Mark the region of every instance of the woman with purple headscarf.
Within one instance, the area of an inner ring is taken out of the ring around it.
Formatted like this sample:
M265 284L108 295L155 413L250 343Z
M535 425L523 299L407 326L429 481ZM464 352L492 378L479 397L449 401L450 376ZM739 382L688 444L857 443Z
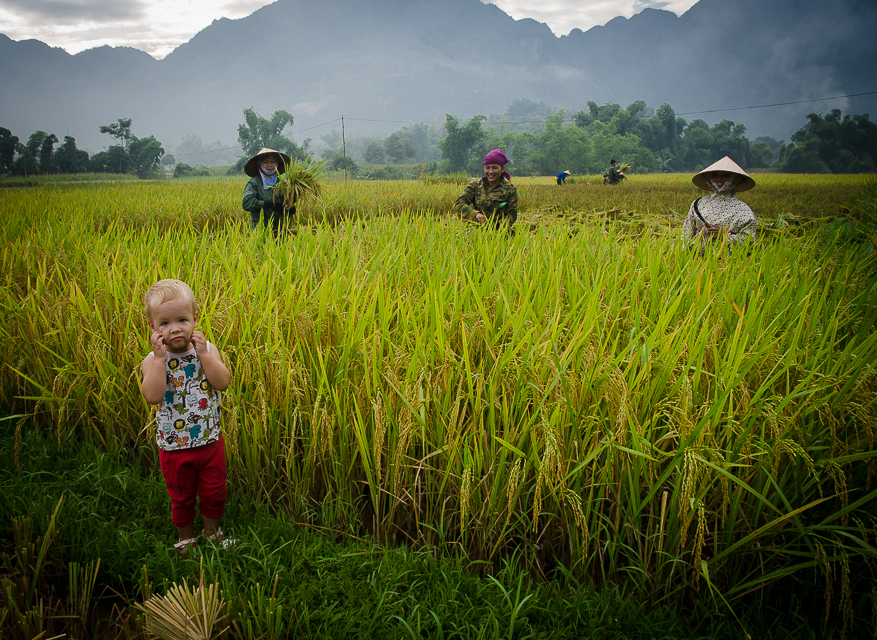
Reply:
M498 148L484 156L484 177L479 180L473 179L460 196L455 201L454 208L464 220L480 224L491 223L498 228L505 225L511 234L517 217L518 199L516 187L511 183L511 175L503 169L509 161L505 154Z

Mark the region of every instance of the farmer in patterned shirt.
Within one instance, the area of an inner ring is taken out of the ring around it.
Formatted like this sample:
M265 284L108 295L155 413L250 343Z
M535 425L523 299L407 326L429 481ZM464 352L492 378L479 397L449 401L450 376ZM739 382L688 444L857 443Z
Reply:
M516 188L511 182L511 175L503 170L509 160L501 150L495 149L486 155L483 162L485 176L479 180L473 179L460 196L455 201L454 208L464 220L480 224L490 223L499 228L505 225L511 235L515 234L512 228L517 218L518 197Z
M749 240L754 240L757 224L755 217L749 206L737 199L736 193L754 188L756 182L730 158L726 156L694 176L691 181L698 187L711 193L694 201L685 220L682 233L682 240L692 245L698 242L701 248L713 240L725 239L729 248Z

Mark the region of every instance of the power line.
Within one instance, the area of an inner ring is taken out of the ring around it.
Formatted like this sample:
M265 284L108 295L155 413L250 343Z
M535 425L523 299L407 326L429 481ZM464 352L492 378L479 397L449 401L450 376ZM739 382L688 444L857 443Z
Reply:
M349 118L349 117L345 120L350 120L368 122L388 123L409 124L433 124L433 121L414 121L392 120L371 119L359 118ZM529 123L521 123L524 124L531 124Z
M736 107L699 111L679 113L676 115L690 115L728 111L746 110L798 104L803 104L815 102L833 100L843 98L849 98L877 94L877 91L866 92L814 99L767 104L765 105L757 105L741 107Z
M234 145L234 146L204 151L181 154L173 154L175 157L178 156L182 157L194 155L199 155L209 153L213 153L230 150L242 150L241 145ZM336 118L336 119L304 129L290 132L293 134L301 133L328 125L341 120L341 118Z
M877 91L870 91L861 93L849 94L805 100L793 101L760 105L754 105L738 107L729 107L699 111L685 112L677 112L676 115L692 115L730 111L746 110L800 104L871 95L877 94ZM369 122L408 124L432 124L432 121L411 121L370 119L354 118L345 118L348 120L355 120ZM522 124L544 124L545 120L540 121L521 121L510 123L515 125ZM573 116L568 118L564 118L563 122L570 122L574 120ZM652 118L654 114L650 115L635 116L641 118Z
M336 119L326 122L322 124L313 126L308 128L296 131L293 131L293 133L300 133L314 129L334 123L339 122L342 118L336 118Z
M732 111L749 110L818 102L872 95L877 95L877 91L865 92L804 100L736 107L732 107L686 112L675 112L676 116L689 115L694 115ZM426 121L391 120L360 118L349 118L345 120L354 121L396 124L436 124L434 120ZM174 154L175 156L184 157L231 150L242 150L241 146L237 145L224 148L206 151L183 154ZM343 120L339 117L321 124L291 132L294 134L301 133L326 126ZM513 125L524 125L528 124L539 125L544 125L548 118L538 121L508 122ZM562 123L575 121L573 117L562 119ZM638 118L652 118L655 114L649 115L634 116Z

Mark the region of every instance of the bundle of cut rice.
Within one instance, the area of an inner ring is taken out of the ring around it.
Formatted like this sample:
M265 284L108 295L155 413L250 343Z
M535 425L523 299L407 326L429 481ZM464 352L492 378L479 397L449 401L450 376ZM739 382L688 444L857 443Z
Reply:
M296 159L284 174L280 175L279 188L283 193L285 201L293 205L304 204L303 200L314 200L320 197L322 190L322 180L326 171L326 161L316 161L309 158L303 161Z

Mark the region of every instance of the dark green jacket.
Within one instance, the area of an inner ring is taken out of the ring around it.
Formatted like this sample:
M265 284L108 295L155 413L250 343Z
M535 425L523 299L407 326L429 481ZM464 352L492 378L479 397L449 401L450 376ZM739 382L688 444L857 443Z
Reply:
M502 221L510 227L514 224L517 218L518 206L518 199L516 187L506 179L502 178L497 186L492 189L489 188L486 179L482 178L481 180L473 180L456 200L454 204L454 208L464 220L475 221L477 212L481 213L488 219L498 226Z
M611 185L619 184L622 178L618 165L609 167L608 176L608 183Z
M258 175L249 179L245 187L242 200L242 208L250 213L251 228L260 223L260 216L264 208L264 217L267 223L275 218L282 219L284 214L282 209L283 197L281 192L263 188L262 178ZM271 204L272 198L277 210L270 207L266 208L266 204Z

